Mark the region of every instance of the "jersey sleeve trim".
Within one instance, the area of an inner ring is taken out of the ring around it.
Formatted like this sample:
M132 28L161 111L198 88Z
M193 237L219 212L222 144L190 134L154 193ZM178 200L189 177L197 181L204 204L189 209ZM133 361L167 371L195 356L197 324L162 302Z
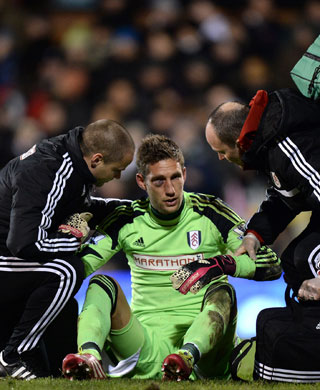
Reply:
M112 249L115 249L118 244L118 238L120 230L127 224L133 223L134 219L139 216L144 215L149 206L149 202L146 198L132 202L131 204L117 206L114 211L104 219L102 223L96 229L104 234L109 235L112 240Z
M236 213L224 202L220 199L214 196L194 193L189 196L190 197L194 211L209 218L212 223L214 223L221 234L223 238L224 242L226 242L230 231L234 226L239 224L244 223L244 220Z

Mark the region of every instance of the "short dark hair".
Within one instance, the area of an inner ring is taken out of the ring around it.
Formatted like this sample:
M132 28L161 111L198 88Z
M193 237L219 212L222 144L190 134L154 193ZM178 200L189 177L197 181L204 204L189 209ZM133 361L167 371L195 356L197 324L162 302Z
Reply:
M97 153L102 153L104 162L114 162L122 159L128 151L134 151L135 147L132 137L126 128L117 122L112 120L102 119L88 125L84 130L82 134L82 138L80 145L83 155L87 157Z
M145 178L149 171L149 165L154 164L160 161L168 159L172 159L176 161L180 164L183 169L184 165L184 157L182 151L174 141L167 137L162 135L150 134L142 139L140 147L138 148L136 162L138 172L142 174Z
M249 106L239 102L233 102L237 104L235 104L234 108L226 110L222 107L227 103L223 103L216 107L209 116L208 122L210 122L214 127L216 133L220 140L224 143L233 148L239 136L244 123L248 115L250 107Z

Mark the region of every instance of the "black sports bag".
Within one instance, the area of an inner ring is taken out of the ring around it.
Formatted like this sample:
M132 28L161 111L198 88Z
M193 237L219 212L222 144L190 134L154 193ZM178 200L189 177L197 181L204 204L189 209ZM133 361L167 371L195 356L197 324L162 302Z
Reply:
M286 289L286 307L268 308L261 311L257 317L256 332L255 338L245 340L236 347L231 358L231 369L233 379L242 379L237 376L238 365L251 347L254 341L256 342L255 360L253 374L253 379L257 380L260 379L271 381L305 383L320 382L320 302L310 302L300 303L290 296L290 288ZM249 344L246 349L245 344Z

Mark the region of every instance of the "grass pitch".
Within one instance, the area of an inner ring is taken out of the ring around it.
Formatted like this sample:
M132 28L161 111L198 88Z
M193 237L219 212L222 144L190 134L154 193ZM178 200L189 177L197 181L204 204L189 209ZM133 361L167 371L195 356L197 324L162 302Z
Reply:
M41 378L28 381L9 379L0 379L0 390L264 390L320 390L320 383L310 384L302 384L255 381L243 381L239 382L231 380L206 380L175 382L165 382L154 380L145 380L114 378L105 380L77 381L71 381L64 379ZM253 345L247 356L243 359L238 371L239 377L249 380L252 376L254 356L255 352L255 345Z
M208 381L184 382L166 382L146 380L114 379L103 381L69 381L65 379L51 379L45 378L26 381L7 379L0 380L0 390L259 390L266 389L285 390L289 389L302 390L320 390L320 383L314 384L305 384L273 383L257 382L245 383L241 382L212 380Z

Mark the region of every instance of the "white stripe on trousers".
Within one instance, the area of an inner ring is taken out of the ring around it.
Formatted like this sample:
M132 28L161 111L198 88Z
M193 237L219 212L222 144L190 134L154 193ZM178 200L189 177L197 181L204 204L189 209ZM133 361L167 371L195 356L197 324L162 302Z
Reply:
M70 298L76 283L76 273L73 267L67 261L60 259L56 259L45 264L35 263L30 263L18 261L10 262L0 262L0 271L15 272L48 272L53 273L59 276L60 280L58 289L50 305L41 317L18 347L18 353L22 353L35 347L48 326L56 317L59 314Z

